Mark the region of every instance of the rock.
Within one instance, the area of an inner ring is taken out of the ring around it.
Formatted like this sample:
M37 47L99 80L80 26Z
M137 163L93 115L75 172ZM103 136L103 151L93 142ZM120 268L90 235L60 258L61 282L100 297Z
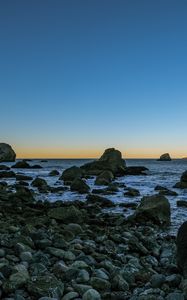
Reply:
M29 279L29 274L25 266L20 264L15 267L15 273L11 274L8 280L4 285L3 288L6 293L12 292L22 287L26 284Z
M171 157L170 157L169 153L166 153L162 154L158 160L159 161L171 161Z
M187 171L185 171L182 175L180 179L180 182L176 183L176 186L175 184L174 188L178 188L183 189L187 188Z
M0 143L0 162L11 162L15 161L16 155L16 154L10 145L5 143Z
M59 171L55 170L52 170L49 174L49 176L58 176L60 174Z
M171 292L173 293L169 293L167 296L166 300L185 300L185 298L183 294L178 292Z
M16 176L16 174L12 171L1 171L0 174L0 178L15 178Z
M97 290L102 291L106 291L110 290L111 286L110 282L107 280L97 277L92 277L90 281L90 282L94 289L95 288Z
M185 200L178 200L177 202L177 206L180 207L187 207L187 201Z
M135 218L138 222L151 221L156 224L161 225L169 225L170 223L170 214L171 216L170 206L169 202L167 198L161 195L153 195L151 196L146 196L141 199L141 202L136 211L134 216Z
M174 191L172 191L165 187L158 185L155 187L155 191L159 191L159 194L162 195L177 196L178 194Z
M115 149L116 148L108 148L110 149L106 149L104 153L100 158L99 160L88 163L82 166L81 165L81 169L85 171L86 174L91 175L98 175L107 170L112 172L114 176L123 176L124 174L126 165L124 160L122 159L122 155L120 151Z
M52 297L56 298L60 300L62 298L64 291L64 284L53 275L51 274L46 274L48 275L38 276L32 280L29 281L28 284L27 288L31 295L33 295L36 297L41 297L43 296Z
M114 207L115 205L112 201L104 197L98 195L92 194L90 194L86 197L87 201L86 203L89 204L97 203L100 207Z
M5 171L11 170L9 169L11 168L5 165L0 165L0 170Z
M141 166L134 166L130 167L127 167L126 166L124 175L146 175L146 171L149 171L148 168Z
M103 172L99 175L97 177L95 181L95 185L109 185L112 181L114 178L114 176L112 172L110 171L105 171Z
M70 187L71 191L73 191L77 192L81 194L88 193L90 189L90 188L86 183L85 181L80 178L76 178L76 180L75 178L73 182L72 182Z
M82 178L83 176L83 170L82 170L78 167L75 166L71 167L67 169L64 171L59 179L64 181L65 182L71 182L78 178Z
M46 192L50 190L50 188L47 183L46 180L45 180L41 178L38 177L34 179L31 184L33 187L37 187L38 188L40 192Z
M15 178L16 176L16 180L22 181L23 179L23 181L32 180L32 177L30 176L25 175L21 174L16 174Z
M76 292L72 292L74 291L70 292L63 296L62 300L71 300L77 298L78 298L79 294Z
M28 169L30 168L30 165L24 160L20 161L19 160L16 164L11 167L12 168Z
M134 188L127 188L127 192L124 193L124 196L133 197L139 196L140 194L139 190L138 190Z
M187 222L186 220L180 227L177 234L177 238L176 242L177 246L177 262L178 266L183 273L186 279L187 277Z
M48 213L48 216L51 218L61 221L66 224L71 223L79 223L77 224L83 223L84 219L84 215L81 210L77 209L75 206L71 205L67 207L59 207L50 209Z
M101 297L99 293L94 289L90 289L83 294L83 298L81 299L86 300L101 300Z
M165 279L166 279L164 275L160 274L156 274L152 275L152 276L150 280L151 284L151 286L154 288L160 288L165 281Z

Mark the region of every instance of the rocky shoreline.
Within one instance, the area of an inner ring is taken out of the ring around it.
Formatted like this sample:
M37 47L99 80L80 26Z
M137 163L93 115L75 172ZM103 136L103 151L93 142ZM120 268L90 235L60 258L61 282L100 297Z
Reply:
M135 197L140 194L137 189L129 188L115 180L116 176L135 175L146 175L147 167L127 167L118 150L112 148L106 150L99 160L86 164L79 168L75 166L67 169L60 175L57 170L52 170L48 176L58 176L64 185L51 187L44 179L38 177L34 179L30 176L16 173L5 165L1 165L0 178L0 298L8 300L30 300L34 299L47 300L102 300L121 300L125 299L134 300L187 300L186 264L187 251L186 224L180 228L178 239L169 233L171 211L169 202L166 196L177 193L161 186L155 186L155 195L143 197L139 205L123 202L123 210L130 206L135 211L131 216L125 217L124 213L117 213L106 210L117 206L106 196L117 192L119 187L124 189L124 196ZM77 193L87 195L85 201L57 201L53 203L46 201L37 201L35 195L36 188L41 195L63 191L68 189ZM12 165L13 169L21 168L36 169L39 165L32 166L24 160ZM94 175L96 187L91 191L85 179ZM177 185L178 188L186 188L187 176L186 171ZM17 182L13 185L8 185L5 180L9 178L15 178Z

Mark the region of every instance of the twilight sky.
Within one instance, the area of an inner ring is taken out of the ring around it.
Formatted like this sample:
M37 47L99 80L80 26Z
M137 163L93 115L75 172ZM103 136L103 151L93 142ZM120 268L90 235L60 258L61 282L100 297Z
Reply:
M170 152L172 157L187 156L187 33L187 0L44 0L0 0L0 102L1 106L0 129L0 141L9 143L15 148L18 157L99 157L104 149L112 146L122 151L124 157L156 157L165 152Z

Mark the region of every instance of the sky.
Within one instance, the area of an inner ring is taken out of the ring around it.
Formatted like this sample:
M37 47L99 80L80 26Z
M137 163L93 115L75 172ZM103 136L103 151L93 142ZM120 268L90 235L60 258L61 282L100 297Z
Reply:
M107 147L114 147L120 150L125 158L145 158L157 157L168 151L173 158L187 156L187 140L186 136L187 122L187 10L187 0L181 0L31 0L0 0L0 106L1 110L0 125L0 141L11 144L19 157L28 158L62 158L99 157Z

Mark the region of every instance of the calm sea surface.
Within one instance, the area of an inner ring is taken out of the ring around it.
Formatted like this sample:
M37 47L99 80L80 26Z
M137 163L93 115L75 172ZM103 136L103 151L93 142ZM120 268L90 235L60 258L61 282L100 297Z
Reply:
M117 181L125 183L128 187L132 187L136 188L140 191L141 195L140 197L128 198L123 196L123 188L115 195L106 196L117 204L124 202L139 202L142 196L146 195L150 195L155 193L154 189L156 185L162 185L177 192L179 196L167 196L170 202L172 210L172 232L176 232L176 231L183 221L187 220L187 208L179 207L176 206L176 200L187 200L187 189L185 190L173 189L173 185L180 180L181 175L187 168L187 160L180 159L169 162L161 162L151 159L126 159L127 166L143 166L148 167L149 171L147 176L126 176L115 179ZM30 175L34 178L38 176L47 180L48 184L54 186L64 185L62 181L58 181L58 176L52 177L48 176L49 172L54 169L58 170L61 174L66 168L73 166L80 166L85 163L91 161L87 159L50 159L42 163L41 160L35 160L29 161L29 164L39 164L44 168L40 169L27 170L21 169L14 169L15 172ZM85 195L80 195L67 191L66 192L54 194L37 194L38 199L53 201L60 200L65 201L81 199L85 200ZM94 179L88 179L87 182L91 188L97 188L94 185ZM116 213L123 211L118 205L115 209ZM132 214L131 210L124 212L125 215ZM14 183L14 179L8 180L9 184ZM15 163L5 163L10 166Z

